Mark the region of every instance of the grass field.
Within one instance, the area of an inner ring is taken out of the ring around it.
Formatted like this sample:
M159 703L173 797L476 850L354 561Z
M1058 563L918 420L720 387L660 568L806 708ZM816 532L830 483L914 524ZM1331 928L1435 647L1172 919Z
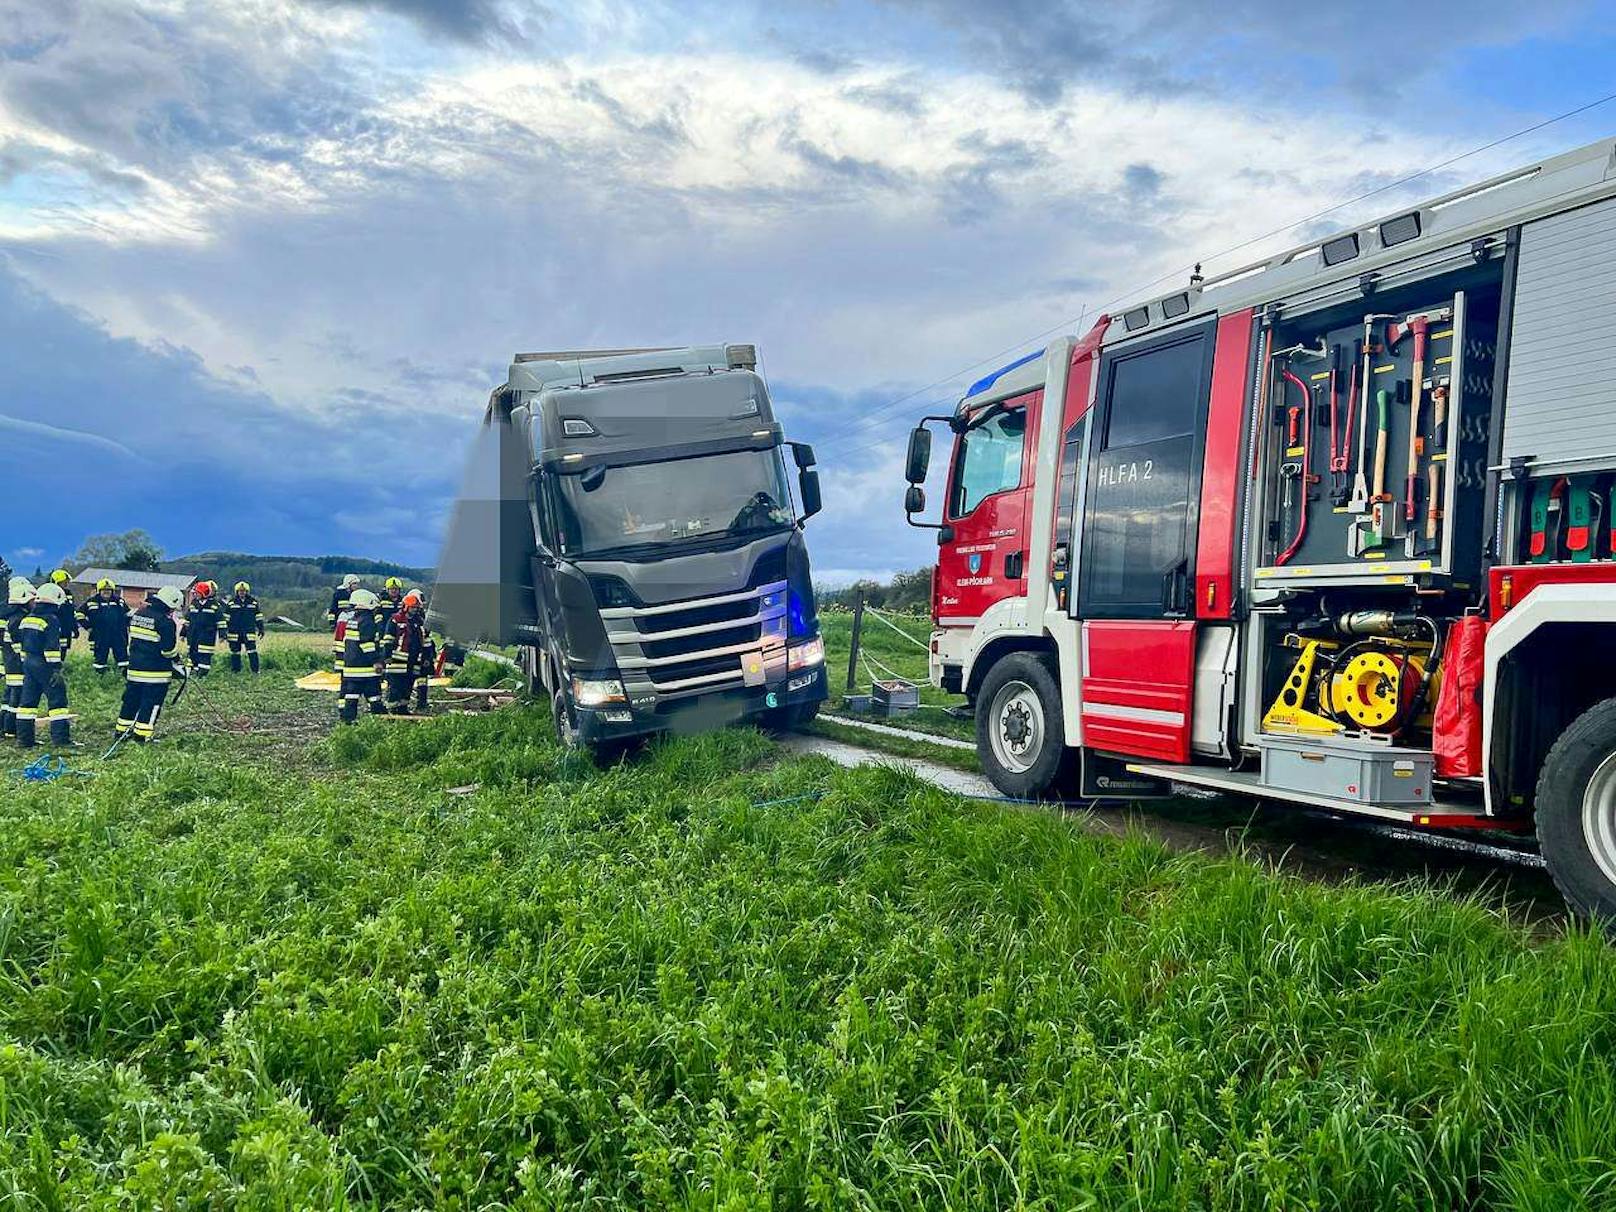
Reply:
M331 701L286 688L292 672L322 660L317 646L272 639L273 675L209 680L220 723L181 702L158 749L76 761L91 777L20 785L16 751L0 749L8 783L0 800L0 1207L15 1208L1435 1208L1602 1208L1616 1199L1616 954L1581 932L1541 944L1487 911L1423 888L1329 887L1271 875L1250 864L1083 833L1060 817L957 800L896 771L791 759L750 729L663 742L606 771L553 746L543 710L363 725L327 736ZM76 696L92 716L112 687Z

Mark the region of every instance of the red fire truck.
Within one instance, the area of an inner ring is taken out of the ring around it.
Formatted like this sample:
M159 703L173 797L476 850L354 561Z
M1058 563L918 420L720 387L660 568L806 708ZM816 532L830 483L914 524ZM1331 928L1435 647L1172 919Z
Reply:
M940 552L933 585L932 681L974 703L980 761L1006 795L1148 799L1186 786L1394 822L1413 829L1535 831L1551 874L1576 909L1616 919L1616 142L1606 141L1508 174L1139 304L981 379L948 416L926 417L910 437L905 508L912 524L936 528ZM953 434L941 520L921 523L933 421Z

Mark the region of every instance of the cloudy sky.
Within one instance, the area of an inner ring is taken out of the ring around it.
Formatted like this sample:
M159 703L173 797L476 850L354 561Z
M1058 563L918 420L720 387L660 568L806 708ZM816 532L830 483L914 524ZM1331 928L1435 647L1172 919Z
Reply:
M907 424L985 370L1203 258L1212 270L1616 130L1616 104L1603 105L1223 257L1218 254L1611 92L1616 23L1611 4L1440 0L1402 9L1260 3L919 0L642 3L590 0L0 0L0 552L24 567L60 557L88 533L143 525L172 553L213 548L431 560L475 417L516 349L756 341L789 431L819 445L829 507L810 529L817 569L832 580L926 563L927 536L902 526L896 458Z

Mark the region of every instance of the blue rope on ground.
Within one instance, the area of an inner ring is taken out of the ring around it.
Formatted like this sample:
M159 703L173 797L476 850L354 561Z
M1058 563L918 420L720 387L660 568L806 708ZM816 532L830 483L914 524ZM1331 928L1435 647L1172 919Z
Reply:
M15 773L23 780L29 782L52 782L67 776L93 777L93 772L71 769L63 757L46 754Z

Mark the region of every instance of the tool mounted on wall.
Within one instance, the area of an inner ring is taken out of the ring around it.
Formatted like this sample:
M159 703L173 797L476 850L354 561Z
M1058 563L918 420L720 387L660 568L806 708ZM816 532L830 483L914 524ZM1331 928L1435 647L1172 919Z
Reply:
M1368 480L1368 434L1372 365L1374 356L1381 351L1381 346L1375 335L1376 325L1381 321L1395 318L1385 313L1371 313L1364 317L1364 333L1357 352L1361 367L1358 382L1361 393L1358 415L1359 445L1352 491L1348 500L1348 508L1353 512L1366 515L1370 510L1370 498Z
M1446 376L1426 384L1431 393L1433 409L1432 450L1427 463L1428 483L1424 537L1428 544L1434 544L1439 536L1439 523L1442 516L1442 464L1448 457L1446 437L1450 382Z
M1354 432L1354 418L1353 403L1357 393L1358 377L1358 364L1362 343L1361 338L1353 352L1347 396L1344 428L1340 422L1341 406L1339 383L1341 363L1346 351L1343 345L1332 346L1329 379L1330 407L1329 417L1330 439L1329 469L1332 479L1331 498L1333 507L1341 508L1346 506L1349 498L1349 474L1351 444Z
M1291 369L1292 361L1299 359L1323 359L1331 355L1321 338L1317 346L1296 345L1276 352L1273 356L1280 368L1279 385L1282 394L1286 385L1294 386L1300 394L1300 404L1287 407L1284 413L1287 443L1278 471L1281 487L1281 511L1294 517L1295 529L1288 544L1275 559L1275 566L1285 565L1302 546L1307 534L1311 486L1319 479L1311 473L1313 433L1316 426L1313 393L1308 384Z
M1449 306L1406 315L1401 321L1394 321L1386 327L1386 349L1393 354L1408 335L1413 334L1413 362L1408 451L1406 469L1404 519L1411 527L1418 515L1419 471L1418 466L1424 443L1420 427L1420 416L1430 324L1449 321L1454 314Z

